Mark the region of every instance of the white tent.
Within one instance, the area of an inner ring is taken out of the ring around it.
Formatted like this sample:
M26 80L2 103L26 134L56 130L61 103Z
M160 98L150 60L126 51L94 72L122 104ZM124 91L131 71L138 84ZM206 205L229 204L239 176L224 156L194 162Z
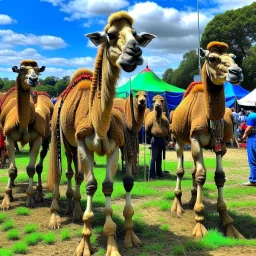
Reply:
M254 89L254 90L244 97L239 100L237 100L237 101L239 105L247 106L251 106L256 107L256 89Z

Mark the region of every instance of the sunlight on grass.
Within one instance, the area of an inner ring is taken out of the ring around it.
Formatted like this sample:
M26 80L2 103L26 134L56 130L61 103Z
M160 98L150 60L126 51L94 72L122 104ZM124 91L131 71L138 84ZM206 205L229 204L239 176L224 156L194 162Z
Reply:
M17 229L13 229L8 231L6 236L7 240L18 240L19 238L19 231Z
M27 216L31 214L31 213L30 209L29 209L25 207L18 207L16 210L16 215L18 215Z
M240 202L234 201L236 202L228 202L227 205L229 208L234 208L232 207L236 208L235 207L239 208L248 207L254 207L256 206L256 202L254 201L248 201Z
M170 225L168 224L162 224L160 227L161 230L166 232L167 231L171 230L170 229Z
M46 244L52 244L56 242L56 238L54 233L53 232L49 232L45 234L44 233L43 240Z
M6 231L12 229L14 226L14 221L12 220L7 220L7 221L3 223L1 229L3 230L1 231Z
M28 234L31 233L36 232L38 228L38 225L36 224L27 224L24 229L24 233Z
M161 211L169 211L171 208L171 202L169 201L162 201L160 202L160 206L159 206Z
M0 251L0 255L3 256L13 256L13 252L10 250L5 248L1 248Z
M4 222L4 221L8 219L8 215L5 213L0 212L0 224Z
M65 241L70 239L71 237L71 231L68 229L63 229L60 233L60 237L62 241Z
M14 253L25 254L28 252L28 248L26 243L23 241L19 242L18 242L13 245L13 251Z
M44 235L38 232L34 232L36 233L33 233L29 235L25 238L25 240L27 244L27 245L31 246L35 245L44 239L43 238Z
M175 195L173 191L169 191L165 193L163 197L163 199L168 200L173 200L175 197Z

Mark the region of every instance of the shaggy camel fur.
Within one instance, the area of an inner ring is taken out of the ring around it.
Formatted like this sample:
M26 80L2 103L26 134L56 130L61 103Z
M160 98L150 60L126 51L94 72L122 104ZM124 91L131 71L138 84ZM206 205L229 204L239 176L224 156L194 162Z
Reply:
M225 175L222 165L222 157L226 152L225 142L230 140L233 134L232 123L232 114L230 109L225 109L225 100L223 83L227 80L232 83L236 83L242 80L242 71L233 60L234 55L227 53L228 46L224 43L220 42L211 42L207 47L206 51L201 49L201 53L205 58L205 63L202 69L202 83L192 83L185 93L184 98L174 112L172 120L172 130L176 139L176 149L178 161L177 176L177 182L175 190L175 199L172 208L172 212L176 211L179 218L183 212L181 201L182 190L181 192L181 180L184 174L183 155L184 145L187 143L191 144L192 155L194 160L195 166L192 174L193 182L192 197L190 203L194 208L196 215L195 219L197 223L193 231L193 236L197 237L201 237L205 235L207 231L203 224L204 218L204 206L202 200L202 188L206 178L206 170L203 159L203 148L210 149L216 152L216 164L215 181L218 191L217 210L226 230L227 236L236 237L242 237L234 227L232 218L228 215L227 208L223 198L223 189L225 181Z
M126 173L130 173L130 170L133 174L137 173L137 158L139 151L139 147L138 134L141 128L144 121L144 114L146 107L146 99L147 95L144 91L140 91L136 93L135 99L133 96L132 99L133 103L131 106L131 98L130 96L125 100L118 98L114 99L114 103L113 104L114 108L120 109L123 118L124 132L124 144L121 148L122 154L122 158L126 163ZM126 174L129 175L131 174Z
M84 226L82 234L82 240L76 250L75 255L91 255L93 249L90 243L90 239L92 232L92 223L94 215L92 209L92 199L97 187L97 182L93 173L94 161L94 152L100 155L107 155L106 177L102 185L102 189L106 199L106 203L104 211L106 216L106 220L103 231L107 238L107 255L120 255L114 238L116 231L116 225L112 219L111 195L113 190L113 181L118 165L118 156L119 148L123 143L124 139L122 119L120 112L113 108L113 101L115 94L115 86L122 67L125 72L132 72L137 66L142 64L141 50L139 46L144 46L152 40L154 36L146 33L138 35L132 27L133 20L126 12L122 11L111 15L105 28L105 34L95 33L87 35L95 45L100 45L96 59L92 83L90 79L92 72L82 70L81 73L86 73L88 78L80 82L74 82L67 94L59 98L54 111L52 124L53 128L51 151L50 167L48 179L48 187L54 188L53 197L51 208L52 213L49 225L50 228L56 228L61 225L59 214L58 200L60 195L59 190L59 184L61 172L57 152L59 147L55 130L58 120L67 154L68 168L66 173L68 180L68 186L67 195L70 199L73 195L75 205L73 216L76 219L80 219L82 214L80 204L80 186L85 176L87 182L86 186L87 198L87 206L83 216ZM134 211L131 202L130 192L133 185L133 180L132 175L124 177L124 185L126 192L126 204L124 210L126 236L125 237L125 246L129 247L142 244L133 232L133 226L132 218ZM74 194L71 187L71 180L73 173L71 166L72 158L75 163L76 173L75 177L76 183ZM72 79L76 79L80 71L78 70ZM61 112L59 116L57 112Z
M23 60L20 65L20 69L16 66L12 67L13 71L18 73L16 81L16 87L11 92L7 92L5 102L1 102L1 123L3 127L3 131L6 138L6 144L9 155L10 166L8 171L9 175L8 184L5 190L5 196L1 204L2 209L10 209L10 201L13 199L12 194L12 186L17 174L17 168L15 162L15 142L20 141L22 145L29 143L30 147L30 162L26 169L29 177L29 186L27 190L28 200L27 198L26 205L31 208L34 204L33 177L36 169L38 176L38 183L37 188L36 201L42 201L42 186L41 181L42 165L43 159L46 155L49 142L50 130L50 120L53 109L53 105L49 97L44 95L38 96L38 101L35 105L31 96L31 88L35 87L38 83L38 75L45 70L44 66L40 68L38 67L36 62L32 60ZM40 155L40 161L36 167L35 166L36 161L42 141L44 138L43 149ZM14 90L17 95L14 96Z

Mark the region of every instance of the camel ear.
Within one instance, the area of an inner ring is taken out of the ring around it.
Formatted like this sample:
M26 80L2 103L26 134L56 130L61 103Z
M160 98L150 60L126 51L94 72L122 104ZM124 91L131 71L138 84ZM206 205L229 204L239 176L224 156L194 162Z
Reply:
M19 73L20 71L20 70L17 66L13 66L12 69L13 72Z
M47 66L41 66L43 67L39 68L39 72L44 72L46 67Z
M91 33L84 35L89 38L92 43L96 46L100 45L101 44L107 40L106 35L102 33L98 32L93 32L95 33Z
M146 47L152 40L153 39L157 37L157 36L154 35L149 33L143 32L141 33L137 35L136 35L135 39L137 40L139 46L144 47Z
M202 49L204 48L200 48L200 56L202 57L206 57L209 53L209 51L207 50Z

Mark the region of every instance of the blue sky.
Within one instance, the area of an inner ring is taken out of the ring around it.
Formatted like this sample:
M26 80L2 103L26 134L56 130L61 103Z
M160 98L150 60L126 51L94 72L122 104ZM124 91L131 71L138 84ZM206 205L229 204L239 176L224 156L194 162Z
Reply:
M198 46L196 0L160 0L148 1L108 0L28 0L24 1L16 0L0 0L0 77L6 77L13 79L17 76L11 72L11 67L19 64L22 59L33 59L37 61L39 66L43 65L47 67L42 77L54 75L60 77L71 75L78 67L87 67L92 69L97 49L90 44L84 34L97 31L102 31L110 13L120 10L127 10L135 20L134 26L138 33L144 31L158 35L143 51L144 61L149 63L149 67L161 77L166 68L177 68L185 52L194 49ZM201 34L206 25L217 13L221 13L229 9L234 9L251 4L253 0L198 0L200 12L200 28ZM123 72L118 84L124 83L128 78L133 76L144 68L145 64L129 74Z

